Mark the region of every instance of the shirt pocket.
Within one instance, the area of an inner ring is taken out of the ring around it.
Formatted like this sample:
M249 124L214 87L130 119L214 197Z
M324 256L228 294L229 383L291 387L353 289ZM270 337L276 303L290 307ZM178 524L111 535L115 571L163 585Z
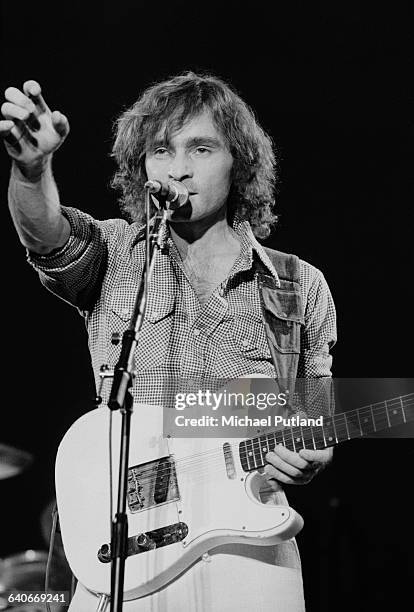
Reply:
M300 353L300 344L301 326L303 322L302 306L300 293L290 288L279 288L270 289L266 287L262 287L263 310L269 337L269 340L280 353Z
M175 297L165 294L148 296L147 310L139 336L137 347L134 354L135 366L137 373L163 365L171 358L172 324L175 305ZM136 297L136 290L126 292L124 288L114 289L111 299L110 325L111 331L111 343L113 348L112 357L116 363L119 357L123 334L130 324Z
M271 359L271 356L266 336L265 328L263 320L259 317L250 314L243 317L239 316L235 317L231 325L231 331L232 341L236 348L237 353L248 360L261 361L267 361Z

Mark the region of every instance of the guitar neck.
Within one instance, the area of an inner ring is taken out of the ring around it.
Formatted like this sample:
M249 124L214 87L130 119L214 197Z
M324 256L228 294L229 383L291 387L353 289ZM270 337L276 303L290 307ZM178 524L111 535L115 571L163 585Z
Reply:
M243 470L247 472L263 467L266 463L265 459L266 453L273 450L275 446L281 444L290 450L297 451L303 448L312 449L323 449L352 439L365 437L377 432L393 428L408 422L414 421L414 392L406 395L342 413L323 418L323 424L317 426L303 425L285 427L263 435L240 442L239 447L239 454Z

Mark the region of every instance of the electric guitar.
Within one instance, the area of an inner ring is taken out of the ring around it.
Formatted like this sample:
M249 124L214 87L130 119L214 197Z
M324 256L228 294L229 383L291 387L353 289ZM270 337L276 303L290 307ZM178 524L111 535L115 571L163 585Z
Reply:
M132 416L127 499L128 541L124 583L124 600L135 599L152 593L166 585L206 552L219 545L233 543L273 545L294 537L303 526L303 519L295 510L285 505L271 505L263 503L260 492L266 480L259 470L266 465L265 454L279 443L296 452L299 448L321 449L414 420L414 392L407 395L326 418L322 427L299 426L280 429L249 439L205 439L165 438L153 432L162 432L163 416L161 407L136 405ZM118 477L120 411L112 412L113 424L110 431L108 410L99 408L85 414L72 425L59 446L56 462L56 491L63 545L68 562L76 578L88 589L99 594L110 593L111 552L110 548L111 514L109 458L109 438L111 434L114 483ZM112 505L114 509L117 492L113 490Z

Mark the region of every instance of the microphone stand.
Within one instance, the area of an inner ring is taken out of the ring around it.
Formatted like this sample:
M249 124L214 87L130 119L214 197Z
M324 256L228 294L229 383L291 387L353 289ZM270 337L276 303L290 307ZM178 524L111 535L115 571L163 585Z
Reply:
M120 356L114 371L114 376L108 405L111 410L121 410L121 437L117 509L115 516L112 521L111 546L111 589L110 612L122 612L124 578L128 536L128 526L126 510L126 504L128 473L128 463L130 440L130 426L133 407L133 397L131 392L134 375L134 353L144 318L147 303L148 287L153 275L156 259L161 246L161 236L167 220L166 202L161 202L161 209L154 219L154 225L151 235L149 229L150 191L146 187L146 213L147 217L146 234L146 261L145 270L139 286L129 327L122 336L122 344Z

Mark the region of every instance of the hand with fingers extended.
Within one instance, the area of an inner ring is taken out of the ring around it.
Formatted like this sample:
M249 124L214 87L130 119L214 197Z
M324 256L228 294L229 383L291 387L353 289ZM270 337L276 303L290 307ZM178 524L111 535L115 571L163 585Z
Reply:
M319 471L331 461L334 449L330 448L319 450L302 449L297 452L291 451L280 444L275 447L274 451L267 453L266 458L268 463L265 468L265 474L270 485L277 491L279 487L278 483L299 485L309 483Z
M5 101L0 109L4 118L0 123L0 135L3 139L8 153L16 162L20 170L27 176L39 174L47 160L55 150L59 148L69 132L69 124L67 118L58 111L51 111L45 102L41 94L41 87L35 80L25 81L22 91L14 87L9 87L5 92Z
M34 81L28 81L24 83L22 91L14 87L9 87L5 92L6 102L0 107L4 119L0 120L0 136L4 140L6 149L13 161L9 183L8 200L12 218L22 244L31 251L42 255L47 254L64 245L70 236L70 228L69 223L62 213L57 187L54 180L51 165L52 154L63 142L69 131L69 125L66 117L59 112L50 110L42 97L40 85Z

